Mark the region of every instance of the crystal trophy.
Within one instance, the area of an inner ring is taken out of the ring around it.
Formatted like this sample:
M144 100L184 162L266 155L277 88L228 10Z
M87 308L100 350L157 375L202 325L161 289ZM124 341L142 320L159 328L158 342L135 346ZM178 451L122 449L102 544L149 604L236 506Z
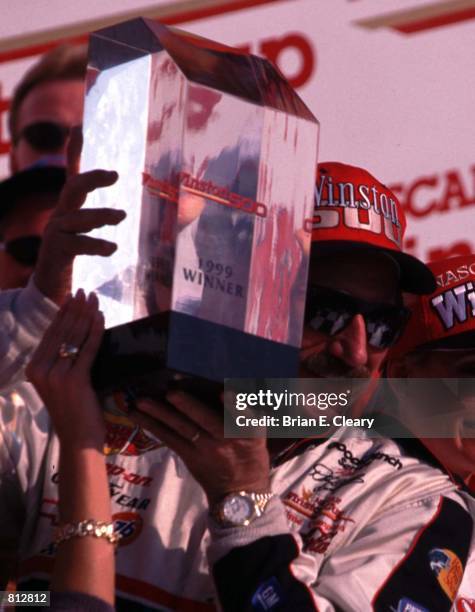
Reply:
M92 373L96 388L110 391L137 377L150 376L157 380L168 371L217 381L229 378L296 375L302 328L313 210L318 134L318 122L278 70L268 61L139 17L95 32L90 36L81 164L82 171L100 168L117 170L120 178L114 186L89 194L84 207L117 207L127 210L127 217L119 226L99 229L91 234L118 243L118 250L109 258L78 257L74 264L73 287L97 292L108 327Z

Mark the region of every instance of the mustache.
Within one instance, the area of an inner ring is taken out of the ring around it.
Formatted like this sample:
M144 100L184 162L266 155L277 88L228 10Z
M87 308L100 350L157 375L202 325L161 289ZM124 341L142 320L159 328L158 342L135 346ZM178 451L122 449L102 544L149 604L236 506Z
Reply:
M303 362L304 367L311 372L320 377L329 378L370 378L370 371L366 366L352 367L347 364L343 361L331 355L324 352L308 356Z

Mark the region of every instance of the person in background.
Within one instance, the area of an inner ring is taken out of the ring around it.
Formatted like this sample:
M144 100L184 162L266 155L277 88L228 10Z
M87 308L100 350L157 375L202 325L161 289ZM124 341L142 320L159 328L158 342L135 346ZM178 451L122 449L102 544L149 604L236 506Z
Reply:
M475 463L475 386L468 380L464 383L464 379L475 379L475 255L450 258L428 264L437 281L437 289L431 294L409 299L413 314L408 326L400 341L391 351L387 369L389 378L407 378L434 379L453 378L460 379L458 397L448 394L446 398L439 398L444 404L442 408L445 414L452 415L452 437L434 438L424 437L424 443L435 456L449 469L474 487ZM410 418L410 414L405 414L406 418Z
M12 289L26 286L37 261L41 243L41 238L54 208L57 204L60 192L65 182L66 172L64 167L54 166L42 166L38 165L18 173L0 183L0 290Z
M11 139L9 162L12 175L0 184L0 289L24 288L16 291L0 292L0 387L21 375L25 360L35 345L33 336L40 336L50 322L63 298L64 290L51 291L51 285L57 281L53 269L50 281L39 273L38 283L28 281L37 258L42 234L66 177L66 151L72 126L81 124L87 60L85 48L63 45L46 54L23 75L13 92L8 123Z
M407 296L407 302L413 313L405 332L398 343L391 350L387 367L387 376L399 403L396 413L404 424L418 436L429 451L449 472L462 479L473 495L475 488L475 255L448 258L427 264L436 278L437 288L432 294L421 296ZM460 586L455 605L457 610L470 610L475 608L475 533L474 529L467 568ZM424 388L418 383L407 398L401 391L405 387L398 381L390 382L394 379L432 379L424 381ZM432 420L439 417L444 436L430 436ZM458 379L456 393L442 379ZM475 517L475 503L473 503L471 516Z
M37 163L47 156L51 159L55 156L62 165L66 155L67 143L71 128L82 123L84 91L87 63L86 48L64 45L56 48L44 55L26 73L15 88L10 106L8 122L11 140L10 165L11 173L15 174Z
M87 232L107 224L118 224L125 216L124 212L106 208L98 209L80 210L89 191L113 184L117 179L117 173L99 170L77 176L82 140L80 128L72 128L67 138L68 149L65 166L57 166L57 159L49 156L0 183L0 230L1 234L0 257L0 289L21 288L0 291L0 389L19 380L30 355L70 290L73 260L75 256L83 254L109 256L117 247L112 243L87 236ZM59 195L66 176L71 175L64 193Z

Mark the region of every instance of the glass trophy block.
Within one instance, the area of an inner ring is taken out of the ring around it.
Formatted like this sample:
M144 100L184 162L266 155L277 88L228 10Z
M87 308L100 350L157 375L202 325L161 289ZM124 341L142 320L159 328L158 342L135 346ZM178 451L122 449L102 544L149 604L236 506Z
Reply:
M118 243L118 250L109 258L78 257L74 267L73 286L97 292L108 328L95 365L94 380L97 388L111 390L140 375L164 376L171 371L222 382L224 378L295 376L302 330L309 251L318 137L318 122L276 68L267 61L144 19L136 19L95 32L90 38L81 171L99 168L118 170L120 180L113 186L90 194L84 207L117 207L127 210L127 217L119 226L100 229L91 234Z

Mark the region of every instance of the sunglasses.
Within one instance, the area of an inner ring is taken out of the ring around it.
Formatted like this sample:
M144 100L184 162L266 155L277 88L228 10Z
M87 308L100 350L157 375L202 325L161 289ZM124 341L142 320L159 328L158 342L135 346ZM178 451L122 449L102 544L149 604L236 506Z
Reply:
M54 122L45 121L33 123L24 128L19 134L17 141L24 138L32 148L39 152L44 152L57 150L62 148L70 134L71 128L67 126Z
M16 262L29 267L34 266L37 260L41 244L41 236L31 235L33 236L24 236L4 243L0 243L0 250L2 250L9 254Z
M313 285L308 288L306 304L305 321L312 329L330 336L334 336L346 328L357 314L361 314L364 318L368 344L373 348L381 350L386 349L395 344L401 335L410 317L410 311L401 304L397 305L369 302L356 298L345 292L319 286Z

